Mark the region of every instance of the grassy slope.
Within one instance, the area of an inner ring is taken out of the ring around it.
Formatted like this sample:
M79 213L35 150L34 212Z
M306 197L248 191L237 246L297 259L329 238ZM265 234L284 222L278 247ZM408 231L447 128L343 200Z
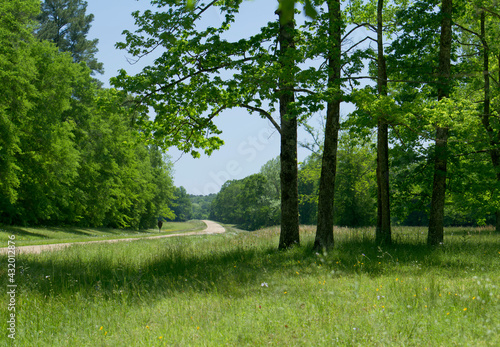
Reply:
M158 229L136 230L97 228L63 227L32 228L26 227L14 227L8 226L4 227L0 227L0 247L6 247L9 235L15 235L16 246L36 245L62 243L104 240L127 238L137 238L170 234L180 232L197 230L201 230L207 226L202 221L190 221L188 222L165 222L160 233Z
M309 249L314 237L313 228L303 228L301 235L304 246L284 252L277 252L278 229L271 228L251 233L229 230L227 234L141 241L121 244L87 245L39 255L20 255L16 258L18 291L17 302L17 345L58 346L118 346L261 345L324 346L328 345L393 346L495 346L500 344L500 239L491 229L448 229L444 246L433 250L426 247L423 228L396 228L396 245L382 250L371 245L373 231L361 229L337 229L335 249L327 254L316 254ZM0 270L0 284L6 289L6 270L4 265ZM1 318L0 328L6 332L6 319ZM7 294L1 294L0 301L7 302ZM3 304L1 317L8 317Z

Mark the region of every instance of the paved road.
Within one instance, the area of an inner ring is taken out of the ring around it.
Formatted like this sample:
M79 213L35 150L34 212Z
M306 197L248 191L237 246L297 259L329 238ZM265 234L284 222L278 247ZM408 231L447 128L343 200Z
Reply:
M52 244L44 245L22 246L16 247L16 254L23 253L33 253L37 254L43 251L51 251L60 249L76 244L106 243L112 243L128 241L133 241L145 239L153 239L171 237L183 236L196 235L217 234L225 232L225 228L219 224L215 222L207 220L202 220L207 226L204 230L174 234L153 236L149 237L135 238L129 238L109 240L94 241L80 242L68 243ZM0 248L0 254L7 254L7 248Z

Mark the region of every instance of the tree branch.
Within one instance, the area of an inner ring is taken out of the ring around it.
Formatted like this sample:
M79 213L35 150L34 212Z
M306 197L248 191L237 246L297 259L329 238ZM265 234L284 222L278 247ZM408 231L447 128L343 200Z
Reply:
M193 22L197 20L203 13L218 1L219 0L213 0L212 2L207 5L203 8L200 7L196 8L200 10L200 12L195 15Z
M213 67L212 68L200 69L193 73L187 75L183 77L179 77L179 79L162 86L149 93L145 94L142 99L143 100L150 97L152 95L169 88L186 80L190 78L194 77L203 73L208 73L212 72L229 67L234 64L240 63L254 59L256 57L249 57L236 61L232 61L228 63Z
M454 23L454 25L461 29L474 35L481 39L481 38L480 34L477 33L462 26L456 23Z
M483 150L480 150L472 152L459 154L454 155L454 157L466 156L474 154L485 153L489 153L489 150L487 149Z
M487 12L496 17L500 18L500 14L497 13L492 10L485 7L479 6L479 8L486 12Z
M238 105L241 107L246 108L252 111L258 112L262 115L264 116L270 121L280 134L281 136L281 129L280 127L272 117L270 113L260 108L254 107L250 105L241 103L241 104Z
M367 23L360 23L362 24L357 24L357 26L350 30L341 40L342 43L346 38L348 38L350 34L354 32L356 30L362 27L371 26L371 24Z
M376 42L376 40L375 40L369 36L366 37L362 40L358 42L349 48L345 51L343 52L344 54L347 53L352 49L362 43L368 39L370 39Z
M285 91L302 92L314 95L318 93L311 90L302 88L284 88L282 89L274 89L274 92L278 93L279 92L285 90Z

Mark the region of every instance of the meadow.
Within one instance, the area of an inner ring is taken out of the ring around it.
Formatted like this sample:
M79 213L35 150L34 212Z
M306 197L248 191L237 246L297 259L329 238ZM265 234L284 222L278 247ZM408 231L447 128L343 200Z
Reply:
M286 345L295 346L500 346L500 236L491 228L447 228L443 246L427 248L425 228L394 227L394 245L382 249L373 245L374 228L357 229L337 228L335 232L336 244L332 251L313 252L314 227L301 227L301 246L287 251L277 251L279 229L275 227L252 232L241 231L227 226L227 233L218 235L192 236L107 244L78 245L64 250L39 254L21 254L16 257L16 339L13 345L22 346L225 346ZM8 303L6 256L1 256L0 281L2 289L1 302ZM7 336L7 305L2 304L0 325L5 346L11 345Z
M16 246L38 245L63 243L110 240L124 238L138 238L171 234L180 232L202 230L207 226L201 221L190 221L188 222L164 222L161 231L158 229L135 230L104 228L63 227L40 227L36 228L9 226L0 228L0 247L6 247L9 235L15 234Z

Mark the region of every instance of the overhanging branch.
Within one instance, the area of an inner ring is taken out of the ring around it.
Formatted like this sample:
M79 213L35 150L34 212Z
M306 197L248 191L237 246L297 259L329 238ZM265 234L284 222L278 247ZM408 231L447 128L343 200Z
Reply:
M281 136L281 128L273 118L270 113L260 108L254 107L250 105L241 103L239 106L259 113L268 119L273 125L280 134Z

